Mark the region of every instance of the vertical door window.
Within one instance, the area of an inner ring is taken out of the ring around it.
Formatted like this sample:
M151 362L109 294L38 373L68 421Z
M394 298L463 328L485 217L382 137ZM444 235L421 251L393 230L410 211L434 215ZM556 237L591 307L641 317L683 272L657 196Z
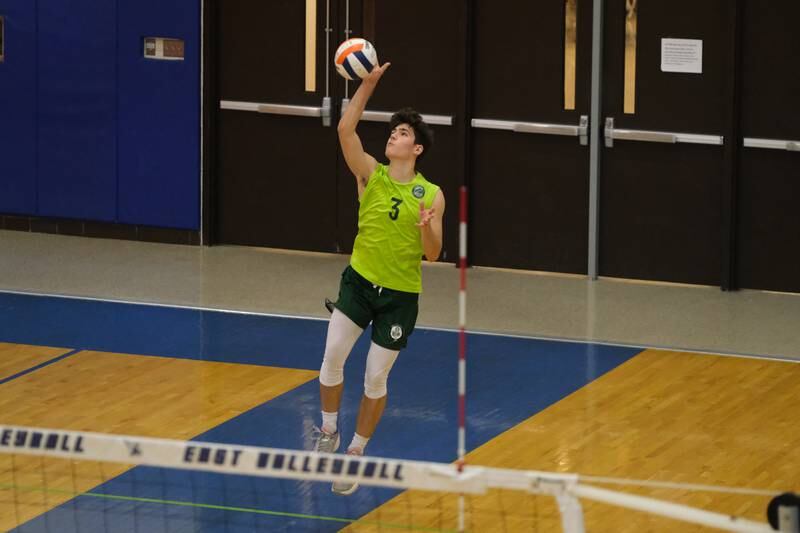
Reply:
M625 0L626 6L625 43L624 82L624 114L635 114L636 63L638 0Z
M577 0L565 0L564 64L564 110L575 110L576 65L576 52L577 38L576 24L577 14Z

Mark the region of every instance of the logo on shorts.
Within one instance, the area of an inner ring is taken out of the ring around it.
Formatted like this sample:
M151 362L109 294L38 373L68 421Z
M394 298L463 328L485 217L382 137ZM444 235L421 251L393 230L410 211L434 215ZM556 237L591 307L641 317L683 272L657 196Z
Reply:
M398 324L394 324L396 325L392 325L390 332L390 337L395 341L399 340L402 336L403 334L402 327Z
M415 197L419 199L424 197L425 193L425 191L424 187L420 185L416 185L412 190L412 193Z

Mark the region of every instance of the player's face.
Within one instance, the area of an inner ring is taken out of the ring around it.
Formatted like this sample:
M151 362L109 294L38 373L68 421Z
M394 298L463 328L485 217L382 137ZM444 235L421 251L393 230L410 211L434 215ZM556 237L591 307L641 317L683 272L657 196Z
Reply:
M392 131L386 145L385 155L389 160L396 159L414 159L422 153L423 146L415 143L415 136L413 128L407 124L398 124Z

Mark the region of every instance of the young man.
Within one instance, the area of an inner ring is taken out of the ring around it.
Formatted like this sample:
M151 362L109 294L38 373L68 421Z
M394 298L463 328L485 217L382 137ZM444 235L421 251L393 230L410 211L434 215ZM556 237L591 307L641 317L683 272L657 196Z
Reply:
M438 259L442 245L442 221L445 205L443 191L416 172L416 163L432 145L432 133L415 110L401 110L392 117L390 135L384 151L390 165L379 164L374 157L366 153L355 130L368 100L389 64L374 69L362 82L339 122L338 133L345 160L356 178L359 203L358 231L350 264L342 274L339 295L329 323L324 357L320 373L320 391L323 422L315 450L330 453L337 451L341 440L337 422L343 387L343 367L352 347L365 328L372 322L372 340L367 357L364 388L354 436L347 449L347 454L362 455L381 417L386 403L388 375L401 349L405 347L416 321L421 283L421 262L423 254L430 262ZM357 484L334 483L332 491L345 495L355 491Z

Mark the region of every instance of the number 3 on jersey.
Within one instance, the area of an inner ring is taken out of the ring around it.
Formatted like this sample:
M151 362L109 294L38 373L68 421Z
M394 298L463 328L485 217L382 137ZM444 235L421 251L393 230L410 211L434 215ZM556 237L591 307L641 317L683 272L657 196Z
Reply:
M399 206L404 200L393 197L391 198L393 205L390 212L389 211L389 216L391 220L397 220L399 213Z

